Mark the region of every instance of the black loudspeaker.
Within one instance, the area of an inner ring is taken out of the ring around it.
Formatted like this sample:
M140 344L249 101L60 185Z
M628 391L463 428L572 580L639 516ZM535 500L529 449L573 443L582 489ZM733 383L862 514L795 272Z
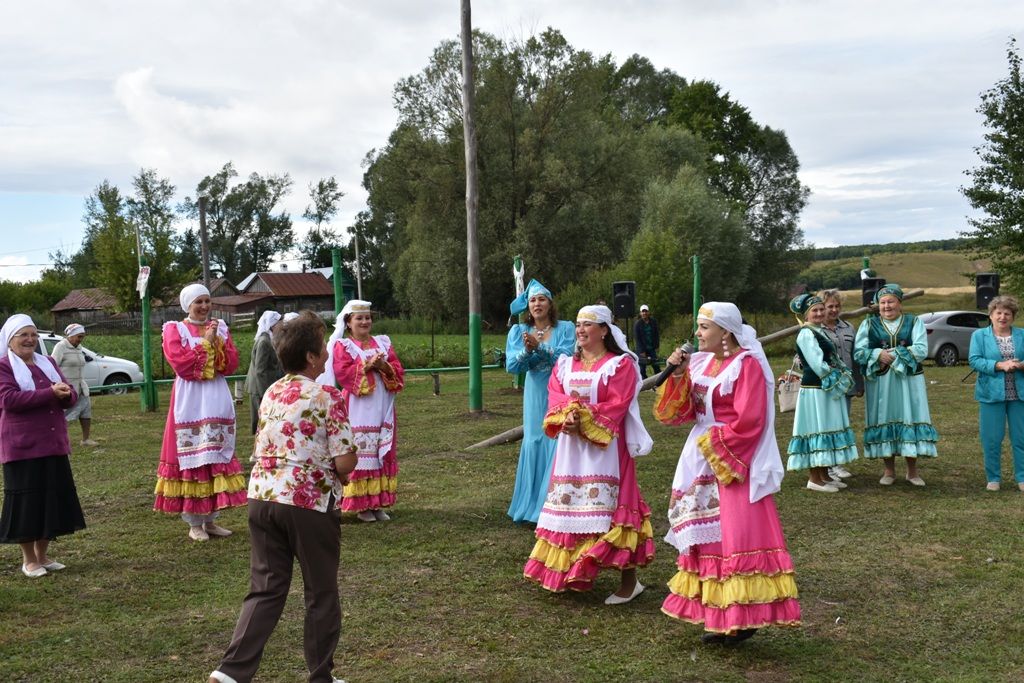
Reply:
M868 306L872 305L874 296L877 291L886 284L886 279L882 278L862 278L862 306Z
M632 317L635 313L636 287L635 281L619 281L612 284L613 290L611 309L615 318L627 318Z
M975 275L976 293L976 306L979 310L987 308L990 301L994 298L999 295L1000 283L999 273L979 273Z

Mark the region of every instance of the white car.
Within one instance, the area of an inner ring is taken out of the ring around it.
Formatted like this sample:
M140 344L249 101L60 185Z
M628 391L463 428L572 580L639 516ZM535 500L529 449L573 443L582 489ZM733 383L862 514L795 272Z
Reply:
M85 355L86 363L84 370L84 377L91 392L98 393L104 391L113 394L126 394L128 389L123 387L106 390L102 388L107 385L142 382L144 377L137 363L125 359L107 356L91 351L82 345L81 348ZM64 337L48 331L40 330L39 347L37 351L45 355L52 355L53 349Z

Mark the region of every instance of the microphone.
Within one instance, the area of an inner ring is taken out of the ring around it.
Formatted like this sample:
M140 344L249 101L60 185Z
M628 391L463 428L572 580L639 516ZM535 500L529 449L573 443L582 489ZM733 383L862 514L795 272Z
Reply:
M667 364L665 370L660 374L658 376L654 384L655 388L660 387L680 366L671 364ZM687 341L678 349L687 357L695 351L695 349L692 343Z

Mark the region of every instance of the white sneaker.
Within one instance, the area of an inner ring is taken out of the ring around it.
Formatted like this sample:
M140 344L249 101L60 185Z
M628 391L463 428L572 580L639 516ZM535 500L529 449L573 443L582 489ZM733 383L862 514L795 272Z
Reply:
M826 485L830 485L839 489L844 489L848 487L846 483L834 478L826 482Z
M839 465L829 468L828 472L831 479L846 479L852 477L853 475L841 465Z
M997 482L988 482L986 486L987 491L1000 491L1000 482L996 481Z
M391 518L385 511L380 509L376 509L371 511L377 521L389 521Z
M377 518L372 511L367 510L361 512L356 515L357 519L363 522L376 522Z
M808 480L806 488L813 491L829 493L833 493L838 492L838 488L830 484L820 485Z
M204 526L196 526L190 527L189 534L189 538L195 541L209 541L209 536L203 527Z

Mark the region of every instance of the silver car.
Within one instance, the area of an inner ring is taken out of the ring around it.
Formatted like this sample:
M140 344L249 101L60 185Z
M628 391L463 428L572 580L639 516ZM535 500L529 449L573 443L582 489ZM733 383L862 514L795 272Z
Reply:
M107 390L103 388L107 385L142 382L144 377L137 363L125 359L107 356L91 351L82 345L81 348L85 355L86 363L83 372L84 378L91 391L119 394L127 393L127 388L121 387ZM48 331L39 330L39 347L37 351L45 355L52 355L53 349L64 337Z
M927 332L928 342L928 358L933 359L938 366L952 366L968 358L971 337L974 331L991 325L987 314L976 311L945 311L923 314L919 316Z

